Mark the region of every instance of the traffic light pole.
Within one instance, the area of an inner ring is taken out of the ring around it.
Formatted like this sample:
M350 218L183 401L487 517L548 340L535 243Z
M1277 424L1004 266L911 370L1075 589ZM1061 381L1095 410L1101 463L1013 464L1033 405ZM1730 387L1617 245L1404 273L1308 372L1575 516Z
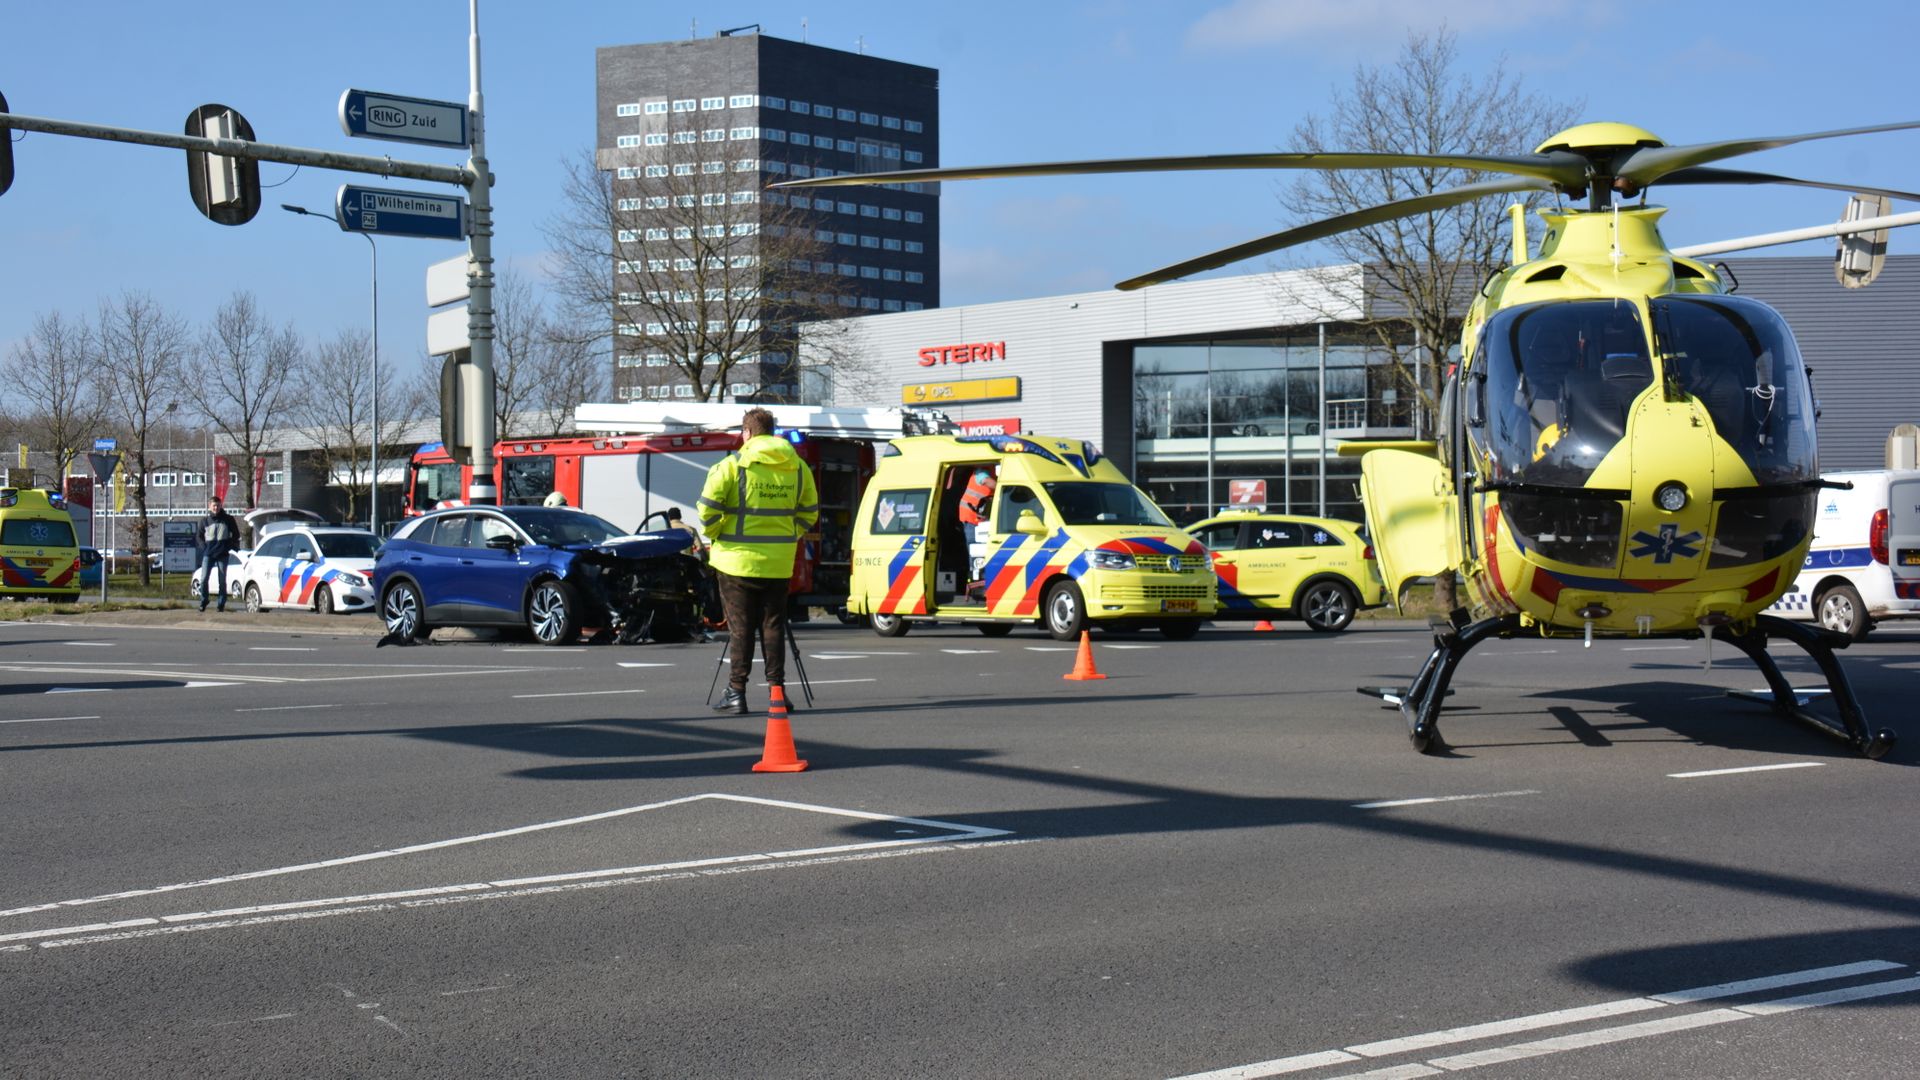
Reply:
M471 125L470 156L468 164L470 225L469 244L470 265L468 313L469 358L475 375L466 408L470 423L464 429L473 435L472 465L466 501L476 505L497 505L499 493L494 478L495 413L494 328L492 297L494 278L491 251L492 230L490 189L492 179L485 154L484 118L478 21L478 0L469 0L470 16L469 56L470 62L470 87L468 110Z
M0 140L10 129L187 150L190 165L206 160L198 155L252 162L265 161L341 171L459 185L467 190L469 216L469 320L470 360L475 377L458 403L474 445L472 476L467 502L478 504L497 504L499 494L494 479L494 339L491 198L492 178L485 155L477 0L469 0L470 89L467 110L471 132L469 160L465 166L451 166L259 142L249 139L159 132L11 113L0 96ZM258 208L257 186L252 188L249 208L237 211L233 203L223 204L219 216L203 201L199 208L211 219L223 224L243 224ZM12 179L11 154L0 160L0 194ZM225 110L241 129L245 125L235 112ZM194 116L222 106L204 106Z

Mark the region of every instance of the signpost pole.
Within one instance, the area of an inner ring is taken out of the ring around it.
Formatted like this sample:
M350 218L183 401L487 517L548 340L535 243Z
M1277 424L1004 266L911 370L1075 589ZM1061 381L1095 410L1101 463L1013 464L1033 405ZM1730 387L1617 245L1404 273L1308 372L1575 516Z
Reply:
M470 394L463 403L472 421L473 461L467 502L474 505L495 505L499 495L494 479L495 420L493 407L495 383L493 360L493 276L491 250L491 177L485 155L485 135L478 22L478 0L469 0L470 18L469 54L470 76L471 151L468 166L472 178L468 196L473 228L469 240L472 268L470 280L469 319L470 357L475 376Z

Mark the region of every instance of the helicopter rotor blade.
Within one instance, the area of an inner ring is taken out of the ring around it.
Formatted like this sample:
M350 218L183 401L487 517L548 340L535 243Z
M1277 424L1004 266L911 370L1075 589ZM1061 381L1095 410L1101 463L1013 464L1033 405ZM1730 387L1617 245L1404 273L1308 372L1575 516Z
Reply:
M1165 282L1318 239L1396 219L1444 209L1490 195L1553 190L1554 184L1545 178L1523 177L1470 184L1439 192L1375 206L1300 226L1155 270L1116 284L1115 289L1127 291Z
M1644 187L1677 170L1751 153L1816 140L1920 128L1920 120L1789 136L1753 138L1671 146L1645 147L1630 151L1617 161L1614 175Z
M1858 185L1807 180L1766 173L1705 167L1691 167L1666 174L1658 183L1662 185L1689 185L1734 184L1741 185L1780 184L1854 193L1878 195L1909 201L1920 201L1920 194Z
M1431 167L1502 173L1546 180L1572 188L1583 186L1588 169L1585 159L1569 151L1553 151L1542 154L1518 155L1353 153L1264 153L1113 159L971 167L950 167L871 173L843 174L830 177L784 181L770 186L776 189L1042 176L1248 169L1352 170Z

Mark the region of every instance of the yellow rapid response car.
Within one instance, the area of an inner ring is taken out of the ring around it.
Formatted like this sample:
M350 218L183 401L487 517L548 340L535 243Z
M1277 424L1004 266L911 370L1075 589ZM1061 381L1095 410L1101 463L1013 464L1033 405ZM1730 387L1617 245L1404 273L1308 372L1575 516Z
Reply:
M65 500L58 494L36 489L0 488L0 596L28 599L78 600L79 592L80 551Z
M1057 639L1076 639L1088 627L1136 628L1151 622L1172 640L1190 639L1216 611L1216 588L1206 549L1172 522L1088 442L1033 435L930 435L892 440L864 494L854 536L849 612L867 616L882 636L904 635L912 621L956 620L974 623L988 636L1002 636L1018 625L1038 625Z
M1217 620L1299 618L1315 631L1337 632L1348 627L1358 610L1384 605L1387 599L1374 554L1359 525L1339 520L1253 512L1234 512L1195 523L1187 528L1212 552L1220 602Z

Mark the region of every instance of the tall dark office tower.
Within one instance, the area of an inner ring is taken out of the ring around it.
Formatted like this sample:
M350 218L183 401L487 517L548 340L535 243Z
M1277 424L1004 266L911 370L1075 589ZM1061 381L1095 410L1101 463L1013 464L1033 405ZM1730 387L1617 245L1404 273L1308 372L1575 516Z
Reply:
M614 387L617 399L795 400L802 396L795 353L798 323L870 313L911 311L939 306L938 186L931 183L768 192L766 185L797 178L930 167L938 165L938 72L934 69L761 35L735 34L708 38L597 49L597 166L609 175L608 214L613 256Z

